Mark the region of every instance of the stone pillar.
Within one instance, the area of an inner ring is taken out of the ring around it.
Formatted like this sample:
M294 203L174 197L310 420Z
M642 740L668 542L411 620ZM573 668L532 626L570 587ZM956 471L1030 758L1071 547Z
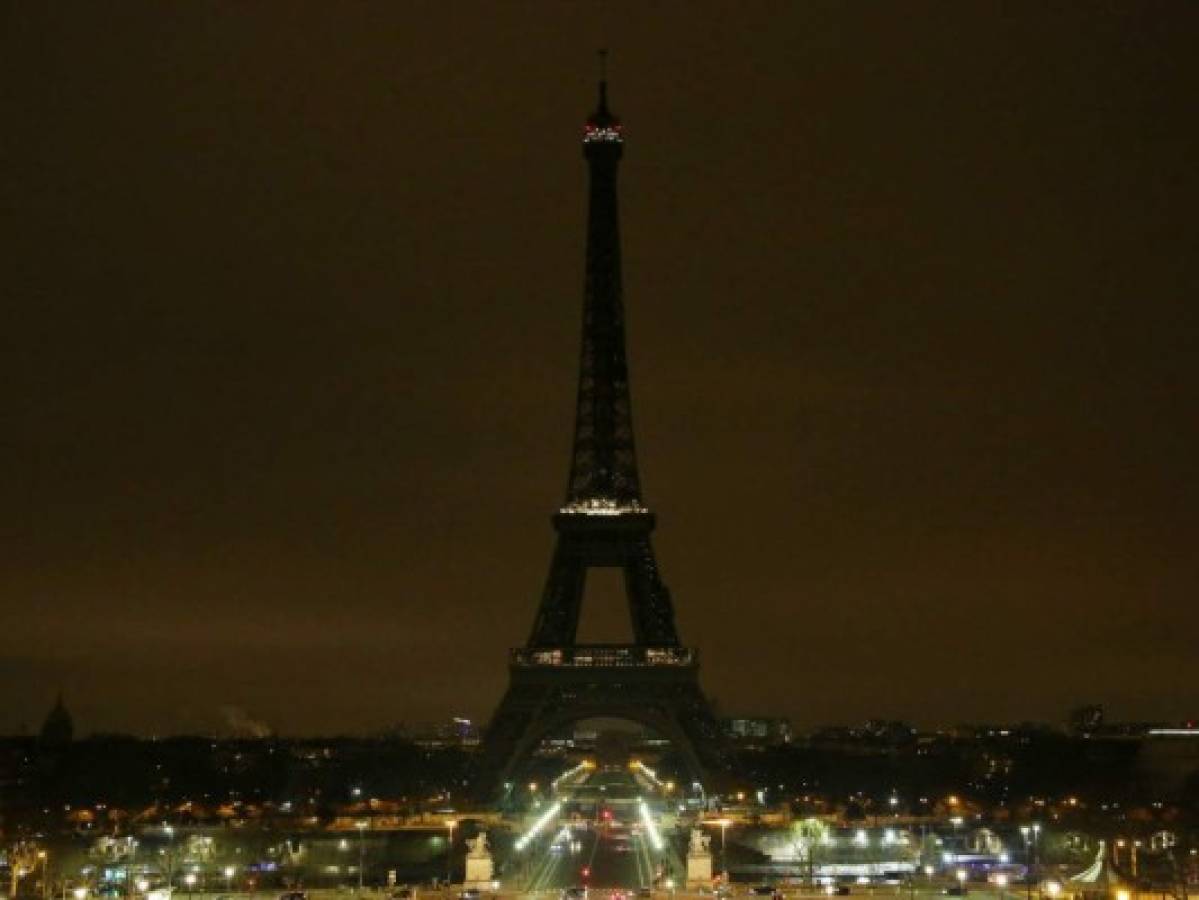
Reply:
M709 846L710 838L702 833L699 829L693 829L687 855L687 864L686 885L688 889L706 888L711 886L712 880L712 856Z
M481 890L491 890L493 885L494 864L492 856L487 845L486 832L480 832L477 837L467 842L470 849L465 860L465 867L464 888L475 888Z

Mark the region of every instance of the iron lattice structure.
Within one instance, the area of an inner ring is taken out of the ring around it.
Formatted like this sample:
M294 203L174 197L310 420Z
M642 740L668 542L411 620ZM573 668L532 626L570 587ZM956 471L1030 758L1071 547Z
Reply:
M602 87L599 107L588 123L583 151L590 165L590 185L581 352L572 461L566 496L566 507L577 509L608 505L618 509L637 509L640 505L640 485L636 462L624 330L617 185L618 164L622 154L620 123L609 113Z
M598 107L585 124L583 149L590 176L583 324L573 449L565 502L553 518L557 541L540 605L526 646L511 651L509 687L487 730L478 787L485 794L516 778L518 770L545 737L572 722L591 717L618 717L637 721L670 739L697 778L722 763L720 731L698 681L698 655L679 642L670 592L660 577L651 541L655 518L642 502L634 442L622 296L617 181L618 167L623 151L623 128L607 106L606 84L601 81ZM634 643L630 645L578 645L577 632L587 572L594 567L616 567L623 570Z

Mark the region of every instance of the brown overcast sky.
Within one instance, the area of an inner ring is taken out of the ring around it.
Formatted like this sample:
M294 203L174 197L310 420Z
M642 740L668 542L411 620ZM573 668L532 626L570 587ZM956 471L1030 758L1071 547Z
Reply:
M168 3L146 2L2 3L0 63L0 297L0 733L36 726L60 686L82 729L170 733L220 727L223 707L236 706L288 733L360 731L457 712L485 718L504 689L506 649L527 637L553 542L548 518L565 489L580 316L586 174L578 134L594 100L595 48L611 46L611 102L628 127L621 191L634 409L646 498L659 515L658 553L686 641L702 649L704 685L725 712L790 714L801 727L887 715L921 722L1062 717L1078 701L1103 701L1117 718L1199 715L1197 262L1199 6L1180 3ZM586 618L587 637L619 637L616 598L600 591Z

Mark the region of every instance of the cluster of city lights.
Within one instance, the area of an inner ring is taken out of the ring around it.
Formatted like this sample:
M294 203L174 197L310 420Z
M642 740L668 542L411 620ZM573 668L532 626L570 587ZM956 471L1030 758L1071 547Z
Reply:
M659 779L655 770L647 766L642 762L638 760L633 760L629 765L630 770L635 773L639 773L650 780L660 791L667 786Z
M551 783L551 787L555 792L561 782L566 781L580 774L594 769L596 764L589 760L583 760L579 764L557 776Z

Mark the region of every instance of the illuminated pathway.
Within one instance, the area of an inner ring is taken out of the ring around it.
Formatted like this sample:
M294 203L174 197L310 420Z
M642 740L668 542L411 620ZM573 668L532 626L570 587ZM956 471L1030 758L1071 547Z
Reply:
M669 850L658 828L657 813L641 797L651 798L657 792L653 779L641 771L610 768L600 771L579 768L563 774L555 783L555 803L534 819L516 844L524 859L518 869L526 891L551 891L576 886L604 889L650 887L659 871L661 856ZM564 824L573 818L574 828Z

